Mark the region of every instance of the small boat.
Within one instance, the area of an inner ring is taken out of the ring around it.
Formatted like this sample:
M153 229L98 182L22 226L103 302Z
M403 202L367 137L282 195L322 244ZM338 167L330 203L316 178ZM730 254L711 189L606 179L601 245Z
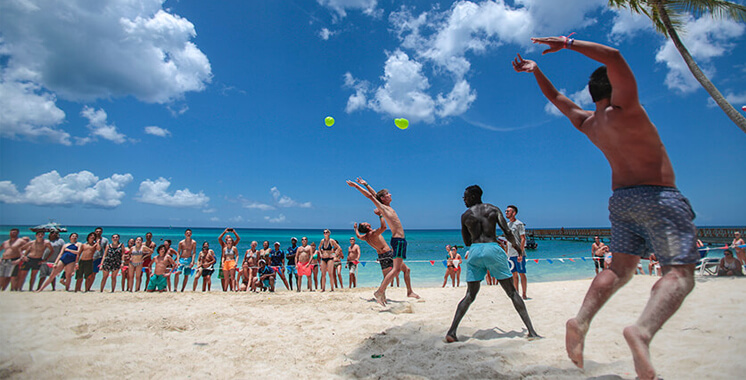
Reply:
M30 228L31 231L36 232L50 232L54 231L63 232L67 232L67 228L66 228L55 222L48 222L50 223L40 225Z
M534 235L529 235L529 236L526 241L526 249L531 249L533 250L538 248L538 244L535 240L533 236Z

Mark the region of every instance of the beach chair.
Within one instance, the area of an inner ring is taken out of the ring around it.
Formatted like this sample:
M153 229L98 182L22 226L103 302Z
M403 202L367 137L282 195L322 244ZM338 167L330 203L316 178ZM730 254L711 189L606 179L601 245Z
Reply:
M718 266L719 266L720 259L716 258L712 258L704 257L699 262L696 267L696 271L700 276L709 275L717 275Z

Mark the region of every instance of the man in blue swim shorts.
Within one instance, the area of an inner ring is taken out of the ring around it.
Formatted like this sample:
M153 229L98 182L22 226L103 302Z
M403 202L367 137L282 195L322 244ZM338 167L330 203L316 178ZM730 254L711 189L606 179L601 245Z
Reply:
M400 271L403 272L405 283L410 284L410 269L403 262L406 257L406 253L407 243L405 239L404 229L398 215L391 205L392 195L387 189L383 189L377 192L363 179L358 177L356 182L347 180L348 185L355 188L374 203L376 207L375 213L386 221L391 230L391 236L390 245L393 252L393 269L386 274L380 286L374 294L374 297L380 305L385 306L386 302L385 291L387 287L394 279L398 277ZM415 293L408 287L408 297L419 299L421 297Z
M496 234L496 226L499 225L508 241L518 249L519 254L523 256L523 247L519 245L516 237L508 227L507 223L500 209L492 204L482 203L482 189L477 185L473 185L466 188L463 199L468 211L463 213L461 219L463 240L468 249L466 262L467 276L467 290L466 295L459 303L451 326L446 336L446 341L450 343L458 340L456 331L460 322L479 291L481 281L489 271L492 277L496 278L512 302L514 307L527 327L529 340L540 337L534 330L523 300L515 289L509 263L506 254L498 244Z
M647 257L652 249L659 260L663 275L652 288L651 296L636 323L624 329L623 334L631 350L637 376L641 379L652 379L658 376L650 359L649 345L655 334L676 311L694 287L693 272L699 257L696 246L697 230L693 223L694 213L687 199L676 189L674 170L657 130L640 103L634 75L618 49L591 42L574 40L562 37L532 38L532 42L548 45L543 55L565 49L575 51L603 64L591 76L587 86L595 106L595 111L584 110L557 90L534 62L518 56L513 63L515 71L533 73L542 93L583 133L601 150L611 166L613 196L609 199L612 262L611 266L597 275L591 285L577 315L566 322L566 348L569 358L582 369L584 341L592 319L611 296L632 278L641 257Z
M179 242L177 247L178 249L179 265L174 277L174 287L173 291L176 292L178 287L179 275L183 273L184 278L181 290L183 292L187 283L189 275L191 275L195 260L197 242L191 238L192 234L191 229L186 229L184 234L185 238Z

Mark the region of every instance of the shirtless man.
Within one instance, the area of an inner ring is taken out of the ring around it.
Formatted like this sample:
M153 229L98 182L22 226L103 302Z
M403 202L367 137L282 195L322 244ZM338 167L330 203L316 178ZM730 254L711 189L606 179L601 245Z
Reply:
M381 267L384 280L388 277L394 266L393 252L381 234L387 229L387 225L382 215L378 215L380 220L381 225L378 229L373 230L371 225L367 223L354 224L354 228L357 238L367 242L371 247L375 249L378 257L378 261ZM408 276L404 276L408 294L414 294L411 287L411 282ZM402 263L402 271L409 272L406 264Z
M19 238L19 229L17 228L10 229L9 240L4 241L0 247L3 251L2 260L0 263L0 290L5 291L8 285L11 284L11 291L17 290L17 276L20 264L22 264L21 252L23 247L29 242L29 238Z
M671 163L657 131L639 101L635 77L619 51L603 45L584 41L575 41L566 37L532 38L533 43L547 44L549 48L543 54L559 51L564 48L578 52L605 65L594 72L589 82L589 89L595 105L595 111L586 111L556 90L534 62L517 57L513 63L515 71L533 73L543 94L583 133L603 152L611 167L613 194L609 202L613 264L610 270L604 270L595 277L576 317L566 323L566 348L569 358L582 369L584 340L592 319L608 299L631 278L641 257L647 257L646 241L651 245L661 264L663 275L652 288L650 299L636 323L624 329L623 334L632 352L636 373L640 379L651 379L657 376L650 359L649 344L655 334L676 311L694 286L693 271L700 257L695 245L697 232L693 222L694 214L688 201L675 187L675 176ZM656 201L665 197L666 203Z
M100 249L96 234L97 233L93 232L88 234L86 241L82 246L76 262L76 281L75 292L81 291L81 285L84 279L86 280L85 288L88 292L94 280L93 267L95 253Z
M374 296L378 303L385 307L386 301L385 291L387 286L391 283L393 279L398 277L400 271L404 270L404 276L408 289L407 297L420 298L417 294L412 291L409 282L410 273L409 268L403 265L403 261L406 257L406 250L407 244L402 224L396 212L391 206L392 197L387 189L383 189L377 193L363 178L357 177L357 182L347 181L348 185L358 189L363 195L374 203L381 214L376 214L383 217L391 228L392 236L390 242L394 259L393 270L388 273L384 279L376 292L374 292Z
M98 250L94 253L93 270L92 278L90 284L92 285L95 280L96 275L99 273L104 253L110 243L108 239L103 235L103 231L102 227L96 227L94 231L96 235L96 242L99 246ZM85 291L90 291L90 287L89 285ZM85 283L88 284L88 282Z
M19 272L17 281L19 290L21 290L26 277L29 270L31 270L31 276L29 280L29 291L33 291L34 283L42 264L46 266L45 262L47 258L54 250L49 240L44 239L45 232L40 231L35 233L36 239L26 244L22 249L26 253L23 258L23 263ZM45 252L48 256L44 256Z
M265 240L264 242L263 240L263 248L259 250L258 254L258 258L261 260L265 260L265 264L270 262L270 253L272 249L271 249L269 245L269 241Z
M152 277L146 292L153 292L157 290L160 292L167 292L167 283L166 279L170 274L169 267L176 266L176 263L171 256L167 254L168 248L164 245L158 246L158 255L152 260L151 264L155 264L154 274Z
M145 280L145 290L148 287L150 279L152 255L148 255L144 257L142 269ZM152 253L156 253L156 243L152 240L153 236L151 232L147 232L145 236L145 240L142 244L149 249ZM137 291L139 291L141 287L137 286Z
M181 292L183 292L186 286L188 280L188 276L191 275L195 260L197 242L191 238L192 234L192 229L186 229L184 234L185 238L178 243L179 266L174 277L174 292L177 290L180 272L184 274L184 278Z
M37 286L37 290L41 288L47 277L53 273L53 269L57 259L65 244L64 240L61 238L58 230L54 230L49 232L49 240L53 250L45 256L45 262L42 263L39 273L39 281ZM53 278L51 283L53 292L56 289L56 279Z
M213 250L209 248L209 244L206 240L202 246L198 259L198 268L195 274L193 289L193 291L196 291L197 282L201 276L203 280L202 285L202 291L210 291L211 287L211 276L214 271L213 266L216 262L216 258Z
M515 288L509 262L505 252L497 243L496 226L499 225L509 243L517 249L517 254L522 256L524 249L518 238L509 227L499 208L491 204L482 203L482 189L475 184L466 188L463 198L465 204L468 209L461 216L462 236L465 246L469 247L469 258L466 263L467 277L467 288L466 295L459 303L451 326L445 339L449 343L458 341L456 331L460 322L479 291L481 282L488 270L493 277L497 278L500 284L528 329L528 339L540 338L534 330L523 300Z
M360 251L360 246L356 242L355 238L351 236L350 241L350 246L348 249L347 263L347 267L349 271L349 288L356 287L356 273L359 262L361 252Z
M591 247L593 262L594 260L596 274L598 274L600 268L601 270L605 269L604 262L604 253L603 249L606 245L602 242L598 236L594 236L594 242Z
M734 238L732 242L731 247L736 251L736 255L738 259L741 263L746 263L746 248L742 246L746 243L741 236L740 231L734 231Z
M304 276L306 277L309 291L313 291L312 284L312 262L311 260L313 253L312 247L308 245L308 241L307 237L301 237L301 245L296 252L296 263L298 275L297 288L297 292L301 292L301 283Z

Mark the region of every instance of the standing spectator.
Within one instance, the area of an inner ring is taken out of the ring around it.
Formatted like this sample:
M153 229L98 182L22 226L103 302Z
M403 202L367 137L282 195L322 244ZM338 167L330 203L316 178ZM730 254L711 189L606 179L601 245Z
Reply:
M94 230L95 236L95 241L98 245L97 251L93 254L93 273L91 277L90 283L86 282L86 291L90 291L90 288L95 280L96 275L97 275L101 268L102 259L110 242L107 238L103 236L103 231L102 227L98 227Z
M595 266L595 271L598 275L600 268L601 270L605 269L604 262L604 254L603 249L606 245L602 242L598 236L594 236L594 242L591 249L592 251L592 256Z
M511 271L513 276L514 287L517 291L519 288L519 276L522 289L522 298L527 300L527 288L526 265L525 249L524 251L526 241L525 232L525 224L516 218L517 212L518 212L517 207L513 205L508 205L505 212L508 222L508 226L519 241L520 247L524 254L525 255L520 255L518 251L508 241L508 252L509 258L514 264Z

